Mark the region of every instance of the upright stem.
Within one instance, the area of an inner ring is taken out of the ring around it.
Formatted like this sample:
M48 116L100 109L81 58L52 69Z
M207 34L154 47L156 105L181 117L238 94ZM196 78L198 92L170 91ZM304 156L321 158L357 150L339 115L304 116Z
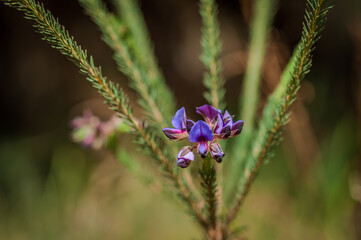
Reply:
M263 58L265 53L267 42L267 38L269 30L270 24L270 19L274 12L273 7L273 0L257 0L255 3L255 9L254 16L251 28L252 29L250 43L249 56L244 82L244 86L240 101L241 107L241 115L243 120L248 124L247 128L249 129L253 127L255 120L255 114L256 114L259 97L259 87L261 76L263 62Z
M247 158L243 174L237 183L236 194L224 221L225 230L235 218L257 174L260 167L265 159L269 156L271 149L279 143L282 131L282 127L286 125L289 119L288 109L296 99L296 94L300 87L300 84L310 70L312 63L312 52L315 48L314 45L320 38L320 32L323 30L326 18L325 16L332 7L332 1L322 0L316 1L308 1L301 39L293 58L294 64L289 65L292 69L291 74L282 76L282 81L269 99L267 104L263 110L263 114L258 131L252 145L252 152Z
M244 81L243 91L240 97L240 117L246 124L242 134L242 138L235 139L234 147L232 153L231 159L237 160L232 163L232 164L229 182L234 184L242 171L244 160L248 153L249 148L255 129L255 122L259 99L259 88L264 57L266 50L268 34L270 29L275 10L275 4L276 0L256 0L254 3L254 11L251 26L251 30L248 61ZM233 196L234 188L235 187L230 183L226 190L227 202L230 202Z
M221 223L217 222L222 219L217 216L219 212L218 210L219 204L217 196L218 186L216 180L216 172L214 167L212 164L212 158L210 154L203 160L202 168L198 171L201 177L201 185L203 189L203 193L205 201L205 208L207 216L207 223L208 223L206 235L206 240L222 240L221 231Z
M208 208L210 225L214 228L215 228L216 222L216 209L217 205L216 200L216 188L215 190L216 180L215 171L213 166L211 163L211 158L209 154L203 162L203 173L205 174L205 178L203 179L206 185L206 189L207 199L208 197L207 203L209 204Z

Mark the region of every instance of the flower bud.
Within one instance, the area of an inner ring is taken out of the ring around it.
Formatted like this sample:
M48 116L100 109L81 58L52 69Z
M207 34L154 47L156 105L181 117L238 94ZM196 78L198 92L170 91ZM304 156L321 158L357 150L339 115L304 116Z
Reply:
M212 158L213 158L219 163L223 162L222 161L222 159L225 155L222 150L221 146L217 143L212 143L210 146L210 150Z
M194 155L192 151L193 148L190 146L186 146L182 148L181 148L177 156L178 160L177 162L177 166L182 167L180 168L185 168L189 166L192 161L194 161Z

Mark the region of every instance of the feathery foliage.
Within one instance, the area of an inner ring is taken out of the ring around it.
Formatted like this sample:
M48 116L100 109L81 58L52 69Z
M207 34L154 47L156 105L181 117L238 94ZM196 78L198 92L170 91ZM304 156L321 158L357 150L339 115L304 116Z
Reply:
M120 20L126 25L131 37L131 41L129 45L138 61L140 66L143 66L146 70L151 89L156 92L154 94L158 102L164 110L166 119L175 112L175 99L170 90L165 83L164 78L159 68L152 46L147 29L147 28L141 13L140 8L136 0L112 0L117 9Z
M110 108L118 113L120 117L124 119L134 130L135 135L138 140L138 143L142 145L142 150L148 152L157 160L167 176L171 179L175 186L176 193L186 202L190 213L194 215L198 221L202 226L206 226L206 221L197 207L197 201L194 197L187 184L177 173L168 160L170 156L166 156L167 152L163 153L161 146L158 141L158 137L154 135L154 131L150 131L144 124L140 124L133 114L127 97L121 89L115 84L108 80L101 74L101 69L94 66L93 58L88 56L86 51L81 48L70 35L64 26L60 25L57 19L55 19L49 11L44 9L44 6L32 0L24 0L20 1L10 0L2 0L7 5L25 13L26 18L34 22L34 26L37 30L50 45L58 50L76 64L80 69L81 73L87 75L87 79L91 82L94 88L98 90L101 95Z
M119 34L119 44L123 44L130 49L129 51L137 65L145 74L144 85L148 87L149 96L154 99L154 101L162 114L163 120L153 126L154 133L155 135L160 134L164 139L164 135L158 130L159 126L164 127L168 125L175 110L175 104L176 102L172 93L168 87L166 86L164 78L158 66L143 17L138 4L136 0L112 0L117 10L117 14L109 13L104 6L100 6L104 14L115 20L115 24L119 23L121 26L113 28L113 30L124 29L124 32ZM99 5L102 5L100 0L78 0L83 4L89 15L96 19L96 13L99 9ZM177 146L166 141L167 147L163 146L164 151L168 148L172 149L172 154L168 161L172 161L177 153ZM115 52L114 57L118 65L121 63L118 50L112 47L114 39L105 41ZM103 28L101 24L95 21L103 33L103 38L106 40L111 33ZM153 109L147 108L145 104L144 107L148 112L148 116L154 113ZM112 24L112 21L108 20L108 24ZM107 20L102 23L107 25ZM187 183L192 186L192 182ZM132 86L138 85L136 83ZM189 176L187 179L191 179ZM138 91L141 96L142 94ZM188 173L185 174L187 177Z
M201 58L207 71L204 75L204 84L208 90L204 95L207 101L217 109L224 109L225 105L225 90L224 86L225 82L221 75L222 68L222 64L219 58L221 50L221 43L219 37L219 23L217 18L218 12L217 5L215 0L200 0L200 12L202 19L203 26L201 44L203 51Z
M144 58L139 57L140 53L144 48L138 49L138 41L135 40L137 36L135 36L131 30L135 27L129 28L122 18L119 18L113 14L109 13L102 1L98 0L79 0L93 20L99 27L103 34L103 39L114 52L114 58L120 71L124 73L131 81L131 87L136 90L140 97L139 103L146 112L149 119L153 120L155 125L165 127L170 120L171 112L174 107L170 107L174 101L170 96L169 91L166 91L165 85L160 76L159 70L156 77L154 73L149 75L149 68L144 62ZM168 92L163 99L163 92Z
M180 177L180 176L174 167L168 159L174 157L171 152L167 150L164 146L157 144L161 141L158 136L154 134L154 130L150 130L152 127L144 125L136 129L138 133L135 135L136 143L141 146L141 151L153 157L164 172L166 177L170 179L174 186L175 192L181 200L185 202L188 208L189 214L194 215L196 219L201 226L205 228L207 226L207 222L197 205L199 202L195 194L191 189L186 179Z
M228 214L226 221L229 223L234 219L249 190L252 183L255 178L258 171L263 162L271 155L273 149L281 140L282 127L289 121L289 116L288 111L291 105L296 98L296 94L299 88L301 82L309 72L312 64L311 54L315 49L314 45L320 38L320 33L324 28L326 20L326 15L333 6L333 0L308 0L305 15L301 39L294 56L291 60L294 64L289 78L280 83L280 89L286 86L284 90L275 90L282 92L279 96L270 98L268 103L264 110L259 129L252 145L252 151L249 155L246 161L245 171L239 181L239 186L233 205Z
M212 158L209 156L203 160L202 168L199 169L199 174L201 178L201 185L203 189L203 194L205 199L207 216L208 219L210 224L210 227L214 228L216 227L216 223L217 203L217 196L216 198L217 191L216 172L211 162Z
M150 47L146 40L136 40L139 38L146 38L146 33L141 29L137 29L134 23L130 24L131 20L136 20L136 22L141 22L140 17L138 12L134 10L135 6L135 2L131 3L122 0L118 3L119 7L123 7L132 13L122 14L127 16L126 20L111 13L107 10L104 4L101 0L79 0L93 20L99 27L103 34L103 39L114 52L114 58L120 70L131 79L131 87L136 90L141 97L139 103L147 113L148 119L152 120L148 129L150 135L157 136L164 139L164 135L156 129L159 127L166 127L170 121L171 117L174 112L174 101L171 96L170 91L166 89L165 84L155 62L151 60L153 55L151 52ZM145 51L143 54L149 54L151 64L148 66L145 62L146 55L142 55L141 51ZM168 142L163 142L173 149L173 156L176 152L175 145L168 144ZM174 157L169 157L169 162Z

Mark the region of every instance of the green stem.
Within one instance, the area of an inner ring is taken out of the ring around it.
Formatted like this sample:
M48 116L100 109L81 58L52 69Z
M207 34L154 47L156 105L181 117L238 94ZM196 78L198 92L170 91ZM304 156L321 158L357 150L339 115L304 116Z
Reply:
M289 117L288 111L293 102L296 100L296 94L300 87L300 84L310 70L312 63L312 53L315 44L320 38L320 32L323 30L326 18L325 17L328 12L332 7L332 1L323 0L309 1L306 8L304 26L300 43L297 47L296 53L293 58L294 63L290 63L286 68L293 68L290 74L283 74L281 82L268 102L263 112L263 116L260 122L260 126L253 141L252 147L252 151L248 156L244 169L244 172L238 180L233 203L225 219L225 227L228 228L229 224L234 220L261 166L265 159L269 157L271 151L281 140L282 127L288 123Z
M201 177L201 185L203 189L203 193L205 200L206 206L205 206L207 214L209 226L209 228L214 230L216 226L216 219L217 207L218 207L217 203L216 192L217 192L216 173L215 169L212 164L212 158L210 154L203 160L202 169L198 170Z
M238 147L233 148L231 159L237 160L232 162L233 165L231 169L231 180L226 182L234 182L239 177L240 169L242 169L242 165L247 154L253 134L255 130L255 118L258 107L259 97L259 88L262 70L263 61L266 49L268 34L274 13L275 5L275 0L257 0L255 3L254 17L251 26L252 32L251 30L249 53L249 57L244 81L244 85L240 100L240 118L246 123L241 137L235 139L234 145ZM232 191L233 187L227 187L225 190L227 197ZM233 184L227 184L228 186Z
M158 64L157 59L154 53L153 46L148 33L146 24L143 17L138 1L134 0L112 0L116 8L120 18L125 24L131 33L131 39L134 43L130 45L139 63L146 71L150 86L153 91L158 91L156 96L157 100L168 115L171 116L175 113L175 100L170 90L166 84L165 80ZM168 119L168 116L165 116L167 121L172 119Z
M244 86L240 101L241 109L241 113L242 119L248 124L247 129L253 129L255 120L255 114L256 114L259 97L259 87L261 75L262 70L263 60L265 54L267 42L267 38L270 26L270 19L273 14L274 10L273 4L274 0L257 0L255 4L255 8L254 17L251 28L252 30L250 39L249 56L244 82Z

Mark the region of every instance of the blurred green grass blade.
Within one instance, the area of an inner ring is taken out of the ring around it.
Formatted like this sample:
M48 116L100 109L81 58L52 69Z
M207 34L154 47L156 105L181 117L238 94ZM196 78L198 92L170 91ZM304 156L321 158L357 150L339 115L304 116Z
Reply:
M236 169L240 180L236 180L235 197L233 202L233 206L229 212L227 219L229 223L234 219L250 188L257 174L259 169L265 160L271 158L274 147L278 145L282 139L281 136L283 127L289 122L289 114L288 110L296 98L296 94L300 87L301 82L309 72L312 64L312 52L315 48L315 44L320 38L320 33L324 28L328 11L332 8L333 0L311 0L307 2L301 39L296 51L295 57L290 60L295 62L289 79L287 79L287 86L284 91L278 98L268 102L263 112L259 128L252 142L252 149L248 153L246 162L244 167Z
M329 142L325 142L321 150L321 158L314 167L317 175L320 189L320 193L325 202L324 207L326 216L331 217L334 212L342 211L341 205L343 206L342 202L350 200L349 189L348 189L350 173L353 163L357 158L357 151L356 138L357 130L355 122L351 117L346 115L338 122L333 132Z
M266 50L268 36L276 9L276 0L256 0L254 8L254 16L251 25L251 29L249 49L247 68L246 69L242 93L240 97L240 115L241 117L247 125L247 129L253 129L254 127L256 114L259 98L259 93L260 89L259 87L261 78L263 62Z
M260 85L263 61L266 50L268 36L276 9L277 0L258 0L254 2L254 14L250 28L251 30L248 61L243 87L239 102L240 103L239 118L245 122L244 128L241 135L233 140L232 146L233 146L230 158L231 160L227 169L230 171L227 182L234 182L239 177L237 169L241 168L242 165L246 156L249 152L249 147L255 128L256 113L258 108ZM232 187L227 183L225 186L226 198L228 198ZM227 203L230 199L226 200Z

